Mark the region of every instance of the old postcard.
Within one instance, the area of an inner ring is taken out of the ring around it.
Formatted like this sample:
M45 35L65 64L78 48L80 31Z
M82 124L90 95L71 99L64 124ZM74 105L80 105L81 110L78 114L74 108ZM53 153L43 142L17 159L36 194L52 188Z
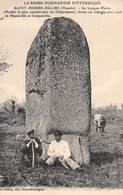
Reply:
M123 0L61 0L1 0L0 3L0 189L1 193L17 192L28 193L57 193L57 189L62 194L64 189L67 193L75 192L79 194L84 189L84 193L94 193L99 190L123 189L123 94L122 90L123 76L123 59L122 55L123 47Z

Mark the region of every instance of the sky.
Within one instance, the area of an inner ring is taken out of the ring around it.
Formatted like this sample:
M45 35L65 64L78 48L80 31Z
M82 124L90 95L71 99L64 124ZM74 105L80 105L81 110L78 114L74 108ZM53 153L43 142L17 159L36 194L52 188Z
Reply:
M123 78L123 53L122 55L123 47L123 12L122 14L106 15L69 15L65 17L72 18L80 25L84 32L86 36L89 45L91 64L90 62L91 71L92 93L92 105L96 107L105 106L111 104L119 106L123 101L123 92L122 88ZM8 54L7 62L12 65L7 73L0 75L0 104L6 100L11 98L15 98L21 104L25 99L25 70L26 58L27 54L32 42L36 35L46 18L38 18L24 19L18 18L16 19L8 19L0 20L0 50L6 51L4 52ZM2 0L0 3L0 17L2 17L2 13L4 9L8 9L12 7L17 3L22 5L23 0L16 1ZM107 3L107 0L103 0L104 5L110 6L114 9L123 9L123 0L109 0Z

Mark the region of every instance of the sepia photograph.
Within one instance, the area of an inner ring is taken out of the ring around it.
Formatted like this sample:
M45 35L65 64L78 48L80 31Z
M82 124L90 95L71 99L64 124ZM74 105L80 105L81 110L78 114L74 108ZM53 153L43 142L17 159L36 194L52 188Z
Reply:
M99 0L85 0L81 1L69 0L48 0L27 1L21 0L1 0L0 3L0 188L7 190L14 188L20 190L33 189L42 190L51 188L58 189L75 189L79 188L84 189L123 189L123 93L122 89L123 77L123 1L121 0Z

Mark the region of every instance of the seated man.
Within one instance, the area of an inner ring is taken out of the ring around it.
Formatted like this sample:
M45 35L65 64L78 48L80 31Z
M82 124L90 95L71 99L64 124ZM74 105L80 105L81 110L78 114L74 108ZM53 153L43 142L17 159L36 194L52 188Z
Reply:
M28 166L32 166L33 168L36 164L37 167L39 164L39 159L42 154L42 145L40 141L35 135L35 131L34 129L32 130L27 133L28 137L29 138L25 140L24 144L21 149L22 153L22 159L25 163Z
M48 153L48 160L47 158L46 163L49 165L53 165L56 160L58 159L62 164L65 168L69 169L69 167L73 169L73 170L80 169L81 169L79 165L69 157L71 157L70 147L69 149L69 144L65 141L61 139L62 135L63 134L59 131L56 131L54 135L55 136L55 140L51 142L51 143L48 150L47 155Z

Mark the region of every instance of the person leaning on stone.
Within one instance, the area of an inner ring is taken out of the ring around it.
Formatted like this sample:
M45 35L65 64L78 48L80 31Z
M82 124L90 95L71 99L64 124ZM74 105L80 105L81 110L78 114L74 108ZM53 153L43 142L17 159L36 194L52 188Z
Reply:
M39 139L36 136L34 128L33 130L29 131L27 134L28 138L24 141L24 143L21 148L22 154L22 161L26 163L24 164L27 166L33 167L34 166L38 166L39 164L39 160L42 154L42 145Z
M51 144L49 146L47 154L48 155L48 159L46 160L46 164L51 165L53 165L57 159L62 163L65 168L72 168L74 170L81 170L80 166L74 161L71 159L71 155L70 148L68 142L61 139L62 135L63 134L59 131L55 131L54 136L55 136L55 140L51 142Z

